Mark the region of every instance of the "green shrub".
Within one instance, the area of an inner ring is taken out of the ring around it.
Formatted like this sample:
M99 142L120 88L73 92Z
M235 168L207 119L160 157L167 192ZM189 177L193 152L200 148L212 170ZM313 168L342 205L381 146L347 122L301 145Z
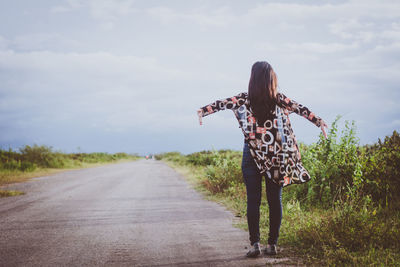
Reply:
M383 142L379 139L377 143L373 145L366 145L364 148L364 158L363 175L365 183L364 182L361 188L365 195L370 195L375 202L382 206L388 207L399 210L400 208L400 137L398 132L394 131L392 135L385 137Z
M35 170L36 168L37 167L35 163L24 161L25 162L21 162L20 166L20 170L26 172L31 172Z
M307 263L324 265L383 266L400 266L400 260L400 186L400 136L395 130L392 135L372 145L360 146L356 133L355 123L346 121L342 130L338 130L339 115L331 126L326 140L321 134L318 142L310 145L300 144L302 160L312 179L306 184L289 186L283 189L283 217L280 240L280 244L291 246L308 256ZM245 190L240 166L242 153L228 150L202 151L185 156L177 152L165 153L158 159L170 160L197 169L196 173L204 173L198 180L201 185L232 208L236 208L236 214L245 215L246 211L245 198ZM266 242L268 230L268 208L264 197L261 207L261 232L262 242Z
M233 187L238 184L243 183L240 160L241 156L238 152L226 151L219 152L215 151L212 155L212 164L208 165L205 170L206 179L203 180L203 183L206 188L213 193L219 193L223 192L230 187ZM240 155L240 157L236 156Z
M335 204L343 203L348 200L357 198L363 181L362 172L362 165L363 161L360 157L359 141L355 134L355 126L354 122L345 121L345 127L342 131L339 139L337 124L340 118L339 115L332 124L328 133L328 137L326 140L321 133L319 141L315 144L307 146L303 144L300 147L302 157L302 161L305 167L309 172L312 180L305 185L295 186L290 186L286 191L289 196L286 197L300 199L303 205L312 206L331 207Z
M10 159L10 160L3 163L2 162L2 167L3 169L12 170L18 170L20 167L20 162L17 161L13 159Z
M130 155L126 153L118 153L114 154L102 153L83 153L67 154L54 151L51 147L34 145L30 146L26 145L17 152L10 149L8 151L0 149L0 170L5 170L29 172L34 171L37 167L44 168L64 168L68 167L81 166L81 163L98 163L114 161L125 158L134 159L138 157L137 155Z
M169 161L183 165L186 164L186 159L184 155L183 155L179 152L165 152L167 153L162 153L155 155L155 158L158 160L165 160Z
M22 156L23 161L34 163L38 166L45 168L63 168L65 164L65 161L67 157L66 155L59 152L53 152L52 147L34 145L29 147L28 145L23 148L19 149Z
M11 159L3 163L0 162L0 169L9 170L18 170L26 172L30 172L35 170L37 166L36 165L36 164L30 162L24 161L23 162L14 160L15 159Z
M200 151L202 152L198 152L190 154L186 156L186 159L188 163L196 166L205 166L212 165L214 160L213 159L213 154L215 154L211 151Z

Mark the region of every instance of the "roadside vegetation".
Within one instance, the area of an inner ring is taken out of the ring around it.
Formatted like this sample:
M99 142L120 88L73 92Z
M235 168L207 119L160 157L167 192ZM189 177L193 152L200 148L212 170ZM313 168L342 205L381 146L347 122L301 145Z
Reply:
M28 145L16 151L11 149L7 150L0 149L0 186L6 185L12 183L25 181L30 178L54 173L63 170L90 167L102 164L125 160L134 160L139 158L139 156L125 153L107 154L109 153L72 153L68 154L53 150L51 147L34 145L29 147ZM18 195L24 193L19 191L0 189L0 197Z
M304 259L305 264L318 265L389 266L400 266L400 135L395 130L392 135L388 136L374 144L361 146L357 137L354 122L345 122L341 130L338 129L339 116L331 126L327 140L321 135L318 142L310 145L301 144L302 160L313 180L301 185L292 185L283 189L283 217L279 244ZM183 174L200 190L210 198L225 205L242 218L240 227L247 229L246 216L246 195L241 172L241 151L220 150L218 151L204 151L186 155L175 152L166 153L157 155L155 159L164 160ZM264 195L261 210L261 229L262 243L266 245L268 229L268 207Z

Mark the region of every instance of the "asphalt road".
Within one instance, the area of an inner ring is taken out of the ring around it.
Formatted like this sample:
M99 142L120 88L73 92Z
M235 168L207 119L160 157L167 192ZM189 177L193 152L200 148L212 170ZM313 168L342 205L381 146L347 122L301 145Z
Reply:
M150 160L138 161L103 166L94 168L70 171L46 177L35 178L28 182L9 186L26 192L25 195L4 198L0 198L0 266L265 266L266 262L284 264L285 258L268 258L248 259L244 257L248 243L248 233L232 226L234 215L221 206L206 200L189 186L181 176L162 162Z

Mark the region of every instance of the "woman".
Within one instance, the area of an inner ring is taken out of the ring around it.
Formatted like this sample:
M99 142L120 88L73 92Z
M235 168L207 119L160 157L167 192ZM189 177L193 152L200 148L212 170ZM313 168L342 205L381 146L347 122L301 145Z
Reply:
M203 117L221 110L230 109L234 112L245 137L242 164L242 171L247 193L247 216L251 247L247 257L256 257L261 254L260 244L259 221L260 214L259 210L261 201L262 176L265 176L267 197L269 209L269 237L265 253L269 255L275 255L282 215L281 193L282 187L292 184L304 183L310 180L310 175L302 165L301 158L295 136L292 129L288 115L293 112L306 118L320 128L326 138L326 133L324 128L328 126L324 121L313 113L306 107L290 99L281 93L277 92L277 77L271 65L266 62L256 62L252 67L248 90L248 93L241 93L233 97L217 101L197 110L201 126Z

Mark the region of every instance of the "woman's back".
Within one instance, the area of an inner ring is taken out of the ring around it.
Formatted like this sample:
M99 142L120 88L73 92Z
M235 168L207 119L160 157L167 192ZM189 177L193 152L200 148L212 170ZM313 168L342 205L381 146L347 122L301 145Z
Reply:
M302 166L301 159L297 143L288 115L293 112L306 118L319 127L323 121L306 107L290 99L281 93L276 93L276 103L273 110L265 118L264 122L260 125L260 120L257 119L249 100L248 94L243 92L235 96L220 100L214 102L201 108L203 117L221 110L230 109L233 111L245 138L245 142L249 144L250 151L258 168L261 173L265 174L276 183L282 186L286 186L293 183L303 183L311 179L306 169Z

